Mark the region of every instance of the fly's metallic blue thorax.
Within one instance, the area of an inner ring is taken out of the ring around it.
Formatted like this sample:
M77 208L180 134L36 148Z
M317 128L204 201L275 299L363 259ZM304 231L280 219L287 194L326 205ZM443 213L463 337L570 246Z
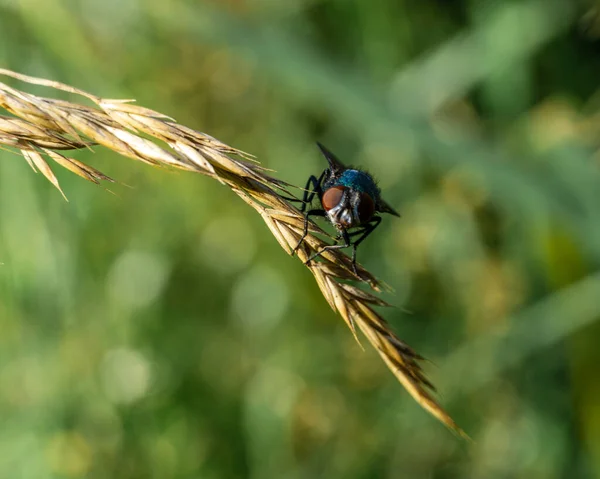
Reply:
M376 203L379 199L380 191L372 177L368 173L354 169L346 169L337 178L333 178L324 185L324 190L332 187L341 186L353 189L362 193L369 195Z

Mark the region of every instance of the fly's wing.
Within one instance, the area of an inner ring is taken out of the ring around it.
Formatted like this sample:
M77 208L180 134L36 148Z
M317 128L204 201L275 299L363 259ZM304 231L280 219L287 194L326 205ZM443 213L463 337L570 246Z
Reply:
M317 144L321 151L324 156L328 162L330 170L333 176L337 176L347 169L347 167L337 159L337 157L324 146L321 143L317 142Z
M378 202L377 211L391 214L395 216L400 217L400 214L396 211L386 202L380 198Z

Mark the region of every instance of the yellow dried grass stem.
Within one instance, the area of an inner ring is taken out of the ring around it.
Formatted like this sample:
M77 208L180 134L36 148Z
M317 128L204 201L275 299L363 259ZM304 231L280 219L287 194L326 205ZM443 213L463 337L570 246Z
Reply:
M91 182L114 181L95 169L56 152L101 145L129 158L152 165L171 167L204 174L228 186L259 213L283 249L290 254L301 237L304 221L303 215L279 194L288 185L264 173L265 169L251 159L250 155L230 147L210 136L178 124L169 117L149 109L133 105L129 101L104 99L61 83L22 75L8 70L0 69L0 73L23 81L80 95L93 102L96 107L32 95L0 83L0 106L15 116L0 116L0 145L18 149L33 168L39 170L62 193L60 186L44 156ZM323 255L319 262L313 261L308 266L330 306L341 315L357 340L356 325L360 329L401 383L420 405L458 434L467 436L430 394L435 389L426 378L419 363L422 358L396 336L387 323L372 307L388 305L375 296L343 281L359 279L353 273L350 259L338 249ZM311 221L308 235L296 253L302 263L328 243L314 234L327 235ZM382 285L363 267L358 266L359 275L377 292ZM162 147L147 136L167 145Z

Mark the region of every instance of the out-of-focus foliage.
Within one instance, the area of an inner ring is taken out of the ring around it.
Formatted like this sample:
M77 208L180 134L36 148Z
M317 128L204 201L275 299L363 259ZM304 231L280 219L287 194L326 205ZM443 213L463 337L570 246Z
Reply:
M401 337L435 363L428 370L450 412L476 442L465 446L415 404L372 351L361 352L344 324L331 313L306 269L283 253L256 214L218 183L199 176L161 171L131 162L99 148L77 156L131 187L114 186L114 196L64 171L56 171L70 203L17 155L0 151L0 417L0 478L274 477L383 478L600 478L600 271L600 4L595 0L485 1L326 0L130 1L0 0L0 66L65 82L105 97L128 97L253 154L285 180L299 185L325 165L313 143L319 139L348 162L364 165L378 177L386 198L404 216L390 219L359 249L359 259L397 291L385 298L402 307L385 313Z

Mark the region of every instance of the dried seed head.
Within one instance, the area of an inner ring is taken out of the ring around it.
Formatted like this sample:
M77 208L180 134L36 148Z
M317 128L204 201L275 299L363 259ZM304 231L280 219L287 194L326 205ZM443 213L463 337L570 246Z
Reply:
M19 149L32 168L37 169L62 193L58 182L43 155L92 183L114 180L86 165L53 150L73 150L99 144L127 157L156 166L173 167L205 174L228 186L259 213L283 249L290 253L301 237L304 221L302 214L280 194L289 185L265 174L265 169L252 160L251 156L224 144L208 135L178 124L171 118L149 109L133 105L129 101L107 100L57 82L29 77L0 68L0 73L27 82L74 93L94 102L99 108L30 95L0 83L0 106L17 117L0 117L0 145ZM340 250L324 252L321 262L311 262L308 266L330 306L341 315L357 340L356 327L360 329L401 383L420 405L458 434L467 437L431 395L434 386L426 379L419 363L422 358L396 336L387 323L371 306L387 306L384 301L343 281L356 279L350 259ZM313 233L324 233L311 222L308 235L298 250L298 257L303 261L328 244ZM378 292L383 285L360 265L357 271ZM140 135L158 140L159 144Z

